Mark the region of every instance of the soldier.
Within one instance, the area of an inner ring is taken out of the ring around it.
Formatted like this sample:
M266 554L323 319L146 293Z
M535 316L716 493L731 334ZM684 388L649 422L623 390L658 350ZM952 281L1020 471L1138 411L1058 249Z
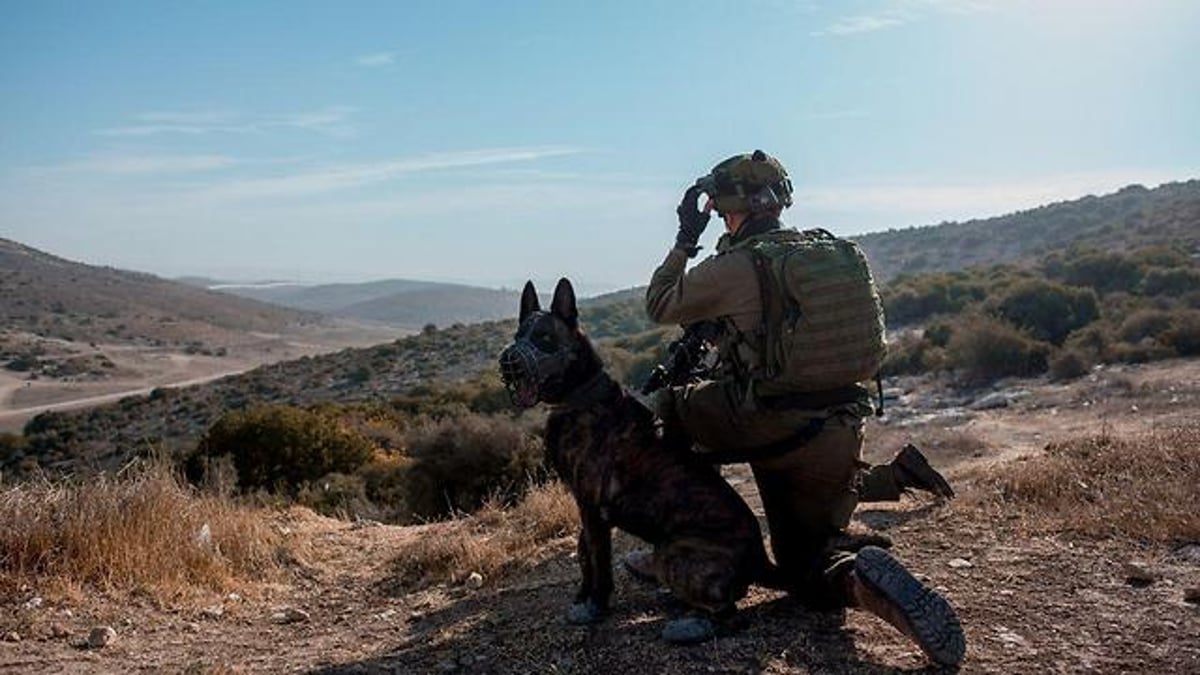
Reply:
M725 159L687 191L678 209L679 228L674 247L652 276L646 296L647 312L656 322L687 325L702 321L718 321L723 329L718 342L719 361L713 379L661 391L655 405L667 428L681 430L703 450L750 463L767 517L772 551L796 598L813 608L855 607L872 612L906 634L937 664L958 665L965 653L965 639L953 608L939 595L916 579L886 550L866 546L856 554L834 548L859 500L896 499L904 489L924 489L949 498L951 488L914 447L908 446L890 463L865 471L861 458L864 418L873 413L867 389L860 383L876 373L884 352L882 310L866 262L856 245L821 231L798 232L781 227L780 213L792 203L792 186L781 163L761 150ZM726 224L714 255L686 269L714 209ZM635 574L653 576L652 555L634 553L625 562ZM703 194L709 198L702 210L697 202Z

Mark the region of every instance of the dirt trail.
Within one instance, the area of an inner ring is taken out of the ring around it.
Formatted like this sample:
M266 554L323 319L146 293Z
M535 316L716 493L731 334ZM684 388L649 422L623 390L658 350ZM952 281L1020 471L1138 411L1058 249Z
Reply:
M755 589L740 605L739 614L716 641L692 648L666 647L657 637L665 619L679 609L667 595L617 572L612 612L603 624L589 628L571 627L561 619L579 577L570 537L555 541L549 561L504 579L486 579L481 589L450 583L414 593L403 593L390 564L397 550L417 538L438 536L442 526L397 527L336 521L297 508L279 515L277 525L309 545L304 561L286 582L265 588L253 599L220 598L160 608L145 600L93 598L26 608L35 588L0 606L0 634L17 631L21 642L0 642L0 673L192 672L435 673L878 673L924 671L927 662L903 637L875 618L857 611L822 613L806 611L777 592ZM1068 387L1041 384L1018 404L980 411L956 423L876 429L886 442L908 436L928 438L938 463L954 478L961 497L947 504L919 498L859 506L855 527L880 531L896 540L895 553L918 575L944 592L958 609L969 638L964 673L1200 672L1200 608L1183 600L1185 588L1200 588L1200 547L1149 546L1126 542L1015 534L969 504L980 473L1051 442L1109 425L1113 432L1131 433L1194 418L1200 396L1200 360L1114 373L1122 384L1114 388L1098 379ZM118 641L101 651L72 647L90 627L102 621L118 629ZM1145 588L1126 584L1124 564L1132 559L1152 563L1163 577ZM279 625L271 616L284 606L305 609L311 620ZM732 481L753 500L753 481L735 469ZM617 554L637 544L629 537L617 536Z
M15 428L42 412L79 409L116 401L129 396L147 395L157 388L164 387L184 387L202 384L250 370L254 366L242 366L237 368L200 377L177 381L169 381L161 385L140 387L53 403L26 407L5 409L0 405L0 429ZM4 401L4 390L0 386L0 403Z

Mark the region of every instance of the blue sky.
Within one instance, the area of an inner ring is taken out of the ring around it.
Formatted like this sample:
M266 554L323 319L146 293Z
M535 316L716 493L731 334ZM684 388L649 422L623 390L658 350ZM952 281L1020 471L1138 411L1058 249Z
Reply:
M323 281L400 277L505 285L570 276L591 292L644 283L674 238L674 205L682 189L723 157L761 147L784 161L798 190L788 224L825 226L843 234L993 215L1137 183L1151 185L1200 176L1200 80L1195 71L1200 32L1200 3L1189 0L871 0L835 3L774 0L667 2L144 2L0 0L0 235L76 260L176 276Z

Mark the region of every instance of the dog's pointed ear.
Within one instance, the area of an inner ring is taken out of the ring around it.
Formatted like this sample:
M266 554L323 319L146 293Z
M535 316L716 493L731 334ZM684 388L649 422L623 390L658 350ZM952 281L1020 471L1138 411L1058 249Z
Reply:
M566 322L571 329L578 328L578 313L575 294L574 290L569 280L562 277L557 283L551 305L551 311Z
M519 323L523 323L529 315L541 309L537 293L532 281L527 281L524 287L521 298L520 306Z

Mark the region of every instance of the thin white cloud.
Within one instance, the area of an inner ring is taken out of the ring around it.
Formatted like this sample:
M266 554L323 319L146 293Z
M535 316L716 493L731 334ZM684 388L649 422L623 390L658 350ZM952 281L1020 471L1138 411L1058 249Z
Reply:
M348 119L358 110L347 106L332 106L322 109L274 115L250 116L227 112L200 111L146 112L134 116L135 124L97 129L93 134L112 137L142 137L168 134L189 135L232 134L254 134L276 129L292 129L308 131L339 137L353 135L355 129Z
M35 175L78 173L123 175L159 174L172 174L213 171L232 167L241 163L235 158L223 155L99 155L52 166L30 168L30 172Z
M901 26L911 23L931 14L967 15L994 9L994 2L987 0L890 0L881 5L876 11L839 17L822 30L812 32L812 36L846 36L869 33Z
M369 68L379 68L394 65L396 57L396 52L377 52L359 56L355 61L357 65Z
M897 13L876 15L865 15L845 17L836 21L826 29L825 33L832 35L848 35L878 31L890 27L902 25L908 21L907 17Z
M378 162L339 165L306 172L273 177L246 179L220 183L200 188L189 193L188 197L217 201L311 195L369 185L393 179L403 175L440 170L532 161L541 159L580 153L581 149L564 146L539 146L535 147L503 148L436 153Z

